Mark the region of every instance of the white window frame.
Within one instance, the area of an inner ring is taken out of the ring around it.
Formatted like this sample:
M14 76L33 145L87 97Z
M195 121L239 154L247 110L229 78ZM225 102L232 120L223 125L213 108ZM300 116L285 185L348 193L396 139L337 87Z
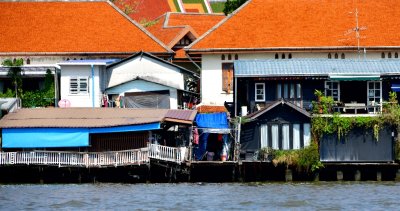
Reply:
M372 105L372 101L369 99L373 99L373 101L377 104L382 104L382 81L368 81L367 84L367 95L368 105ZM378 96L374 93L377 91L379 91L379 96ZM373 84L373 88L371 90L370 88L370 84ZM377 87L376 89L376 84L379 84L379 90ZM379 102L378 102L374 100L378 98L379 98ZM371 96L370 94L371 91Z
M334 101L340 102L340 94L341 96L340 89L340 82L338 81L325 81L325 96L330 96L332 97ZM337 89L333 89L333 83L337 83ZM331 95L327 95L328 89L331 93ZM334 91L338 92L337 93L335 96Z
M87 95L89 92L89 77L70 77L69 86L69 94L74 95ZM74 88L72 87L73 83L76 83L76 88ZM86 83L86 87L85 88L81 85L84 83ZM73 80L76 80L76 82L73 82Z
M255 83L255 102L265 102L265 83ZM262 90L262 95L257 93L258 90ZM262 86L262 89L258 89L257 86L260 85ZM257 97L262 96L262 99L260 99Z

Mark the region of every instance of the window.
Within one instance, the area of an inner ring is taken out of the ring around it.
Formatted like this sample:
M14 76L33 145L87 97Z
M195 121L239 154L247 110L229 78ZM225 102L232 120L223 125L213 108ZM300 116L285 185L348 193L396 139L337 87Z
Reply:
M232 60L232 55L230 54L228 54L228 60Z
M396 51L394 57L397 58L398 58L398 53Z
M70 94L87 94L88 92L88 78L86 77L71 77L70 80Z
M238 60L239 58L238 54L235 54L235 60Z
M338 59L338 53L335 53L335 59Z
M275 55L275 59L279 59L279 56L277 52Z
M285 59L285 53L284 55L283 53L281 58L284 59Z
M345 59L345 54L343 52L341 55L341 59Z
M282 149L285 150L289 150L290 148L290 135L289 128L290 130L289 124L282 124Z
M274 124L272 125L271 126L271 130L272 146L270 146L274 149L279 149L279 126L278 124Z
M223 53L221 56L221 60L225 60L225 55Z
M288 59L292 59L292 54L290 53L289 52Z
M381 103L381 90L382 92L381 85L381 81L368 81L368 105L371 105L377 103Z
M282 99L282 98L300 107L302 106L302 97L301 84L299 83L278 83L277 86L277 90L276 99Z
M293 149L300 149L300 136L301 132L300 129L300 124L293 124Z
M331 59L332 57L330 52L328 55L328 59Z
M265 101L265 84L263 83L255 83L255 100L256 102L260 102Z
M27 57L26 63L29 64L31 63L30 59L28 58Z
M227 93L231 93L231 92L233 89L233 63L223 63L222 66L222 90L226 92Z
M386 53L382 52L381 57L383 60L385 58L385 54Z
M340 83L336 81L325 81L325 94L326 96L330 96L332 97L334 101L340 101Z
M390 51L388 54L388 57L389 59L392 58L392 55Z
M304 123L303 126L303 133L304 147L309 146L310 144L311 139L310 124L308 123Z
M260 128L261 144L261 148L268 147L268 125L266 124L262 124Z

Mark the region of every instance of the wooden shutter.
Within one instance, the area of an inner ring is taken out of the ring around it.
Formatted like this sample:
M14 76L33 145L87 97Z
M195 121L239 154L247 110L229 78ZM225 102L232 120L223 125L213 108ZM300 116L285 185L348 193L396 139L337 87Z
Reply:
M233 63L223 63L222 66L222 90L228 93L232 92L233 88Z

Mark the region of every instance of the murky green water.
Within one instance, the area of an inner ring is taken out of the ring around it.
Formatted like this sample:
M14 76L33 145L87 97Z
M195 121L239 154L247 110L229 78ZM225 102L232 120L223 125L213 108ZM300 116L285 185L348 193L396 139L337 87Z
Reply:
M177 184L85 184L41 185L0 185L0 210L6 210L192 210L317 210L400 210L400 183L390 182L363 182L359 183L351 182L338 183L334 182L320 182L318 183L232 183L217 184L203 183L191 184L187 183Z

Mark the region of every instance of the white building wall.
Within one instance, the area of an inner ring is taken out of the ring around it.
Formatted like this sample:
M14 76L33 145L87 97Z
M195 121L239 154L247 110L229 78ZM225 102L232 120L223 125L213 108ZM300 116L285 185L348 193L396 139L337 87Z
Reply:
M66 99L70 101L71 107L93 107L92 97L94 97L94 107L101 107L101 98L103 93L100 89L99 68L101 66L94 66L94 77L92 77L92 70L90 65L63 65L61 68L61 77L60 81L61 85L61 99ZM88 94L70 94L70 77L88 77Z
M201 92L202 104L211 105L223 105L225 101L229 102L233 102L233 94L222 91L222 63L234 62L235 57L235 53L231 53L231 60L228 60L228 55L230 54L225 54L225 60L221 59L222 54L203 54L202 57L201 86ZM333 59L336 52L298 52L290 53L292 55L292 59L328 59L328 53L331 53ZM344 53L345 55L345 59L359 59L357 58L366 59L381 59L382 51L376 52L366 52L366 55L362 50L360 55L356 52L342 52L337 52L340 60L341 54ZM256 59L275 59L276 52L271 52L269 53L254 53L238 54L239 60ZM278 52L279 59L282 59L282 54L285 54L285 59L288 59L289 53L287 52ZM394 57L395 52L391 51L392 59L396 59ZM388 59L388 52L385 52L385 59Z
M177 89L150 82L142 80L133 80L135 81L128 82L115 87L113 87L107 90L106 93L112 95L116 95L123 96L127 92L141 92L156 91L169 90L170 96L170 108L173 109L177 109L178 107L178 99L177 101L178 96Z

